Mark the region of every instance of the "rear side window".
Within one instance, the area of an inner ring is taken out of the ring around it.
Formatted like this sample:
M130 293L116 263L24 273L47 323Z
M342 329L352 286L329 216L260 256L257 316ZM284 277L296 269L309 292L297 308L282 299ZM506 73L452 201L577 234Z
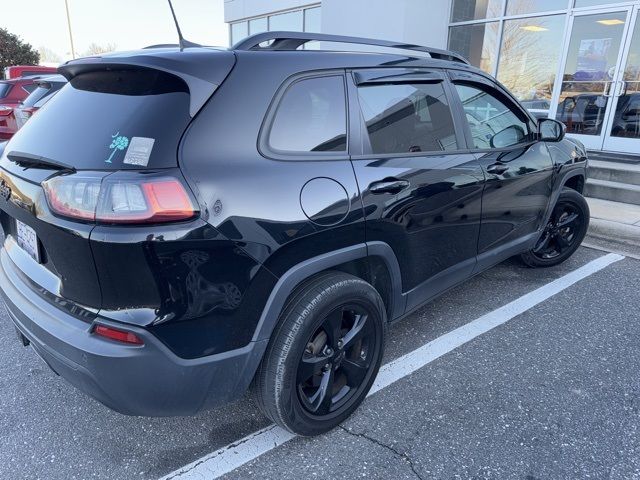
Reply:
M464 84L454 84L461 100L473 140L474 148L480 149L503 148L513 146L530 141L531 137L527 122L523 121L515 108L512 108L494 93L480 86Z
M277 153L330 152L346 152L346 114L344 81L342 76L327 76L300 80L292 84L285 92L276 110L268 136L268 142L270 149Z
M45 157L69 164L79 169L112 169L177 167L177 152L180 139L190 121L188 88L181 79L169 74L149 69L141 70L120 70L89 72L76 76L59 91L12 139L11 149Z
M46 84L38 86L24 101L23 104L24 107L31 107L35 105L39 101L45 97L49 92L52 85Z
M34 84L28 84L22 86L22 89L30 94L35 91L38 87L38 85Z
M443 84L439 83L394 84L362 86L358 88L359 99L373 154L400 154L420 152L432 152L456 150L458 148L452 114L445 95Z

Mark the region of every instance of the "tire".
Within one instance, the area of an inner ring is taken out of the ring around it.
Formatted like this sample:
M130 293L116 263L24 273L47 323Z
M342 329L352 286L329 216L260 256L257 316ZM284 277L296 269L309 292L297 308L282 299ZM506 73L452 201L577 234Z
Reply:
M319 435L332 429L349 417L365 398L373 383L380 367L385 345L387 319L383 302L377 291L368 283L356 277L340 272L327 272L312 279L297 290L284 309L254 380L253 388L255 398L262 413L284 429L303 436Z
M550 219L535 247L521 255L521 260L528 266L534 268L555 266L565 261L573 255L582 242L588 230L590 215L589 207L584 197L578 191L565 187L562 191L555 206Z

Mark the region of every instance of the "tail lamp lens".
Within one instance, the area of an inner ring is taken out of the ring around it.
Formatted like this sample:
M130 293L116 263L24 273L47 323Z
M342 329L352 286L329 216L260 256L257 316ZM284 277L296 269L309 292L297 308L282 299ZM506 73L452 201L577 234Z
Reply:
M76 174L54 177L42 183L51 209L58 215L81 220L115 224L132 223L161 223L185 220L194 217L197 213L190 196L181 182L175 178L120 179L107 177Z
M134 333L102 325L97 325L94 330L93 333L104 338L122 343L133 345L142 345L144 344L143 340Z

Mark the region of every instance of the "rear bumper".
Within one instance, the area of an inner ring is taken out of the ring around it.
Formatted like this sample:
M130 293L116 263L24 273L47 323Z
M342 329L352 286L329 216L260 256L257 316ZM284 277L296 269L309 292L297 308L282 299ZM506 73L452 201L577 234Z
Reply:
M240 349L197 359L184 359L177 356L145 329L125 326L144 340L144 346L128 346L97 337L90 333L96 323L122 327L122 324L98 317L90 323L80 320L60 309L33 291L4 249L0 250L0 289L10 317L20 332L29 340L36 351L54 371L80 390L112 409L127 415L156 416L170 416L191 415L203 409L226 403L241 396L249 386L266 346L266 342L254 342Z

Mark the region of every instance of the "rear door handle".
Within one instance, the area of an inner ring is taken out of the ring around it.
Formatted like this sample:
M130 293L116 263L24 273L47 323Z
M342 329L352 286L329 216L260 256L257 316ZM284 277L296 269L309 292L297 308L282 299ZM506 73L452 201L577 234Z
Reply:
M373 194L382 194L387 193L396 194L409 187L411 182L405 180L391 179L385 179L385 180L374 182L369 186L369 191Z
M504 174L508 169L509 171L509 166L501 163L497 163L491 165L486 168L487 172L493 174L500 175Z

